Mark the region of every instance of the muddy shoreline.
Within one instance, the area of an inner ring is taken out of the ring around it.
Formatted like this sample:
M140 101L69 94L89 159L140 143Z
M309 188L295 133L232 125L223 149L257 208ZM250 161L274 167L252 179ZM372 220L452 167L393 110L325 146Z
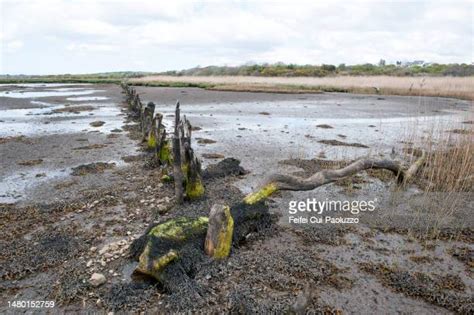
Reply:
M207 194L202 200L173 208L171 183L161 183L158 172L147 163L146 154L140 148L136 123L127 117L119 87L112 85L86 87L104 92L91 92L91 96L106 96L107 100L67 101L68 97L82 97L90 94L29 99L31 107L22 99L0 100L0 111L41 108L35 101L48 103L45 113L56 107L92 106L93 110L33 116L38 126L48 119L51 125L74 121L81 126L78 131L66 128L37 135L29 131L1 135L5 142L0 143L2 163L0 174L3 182L38 180L39 184L21 188L15 204L2 204L0 209L2 234L0 264L2 312L12 312L3 301L22 300L55 300L56 310L81 312L100 311L170 311L283 312L291 309L299 295L309 293L311 300L306 310L315 312L390 313L460 313L472 311L474 286L472 263L473 244L472 198L465 196L466 202L446 227L453 237L444 239L420 239L390 223L410 221L409 199L418 193L415 188L394 201L390 188L393 179L367 173L359 179L323 187L312 192L281 193L268 202L278 222L263 234L250 235L247 243L233 250L229 259L223 263L205 261L193 277L203 290L198 302L164 292L156 283L133 279L131 273L136 263L128 257L128 246L152 224L181 215L192 216L207 215L212 204L219 202L230 204L238 202L244 194L258 185L266 174L276 171L307 175L321 167L314 159L323 151L327 160L345 160L375 152L389 155L391 148L399 143L402 124L413 123L413 117L429 117L416 120L418 126L429 126L433 117L461 123L472 108L468 102L450 99L401 97L336 94L293 95L281 94L223 92L194 89L137 87L143 100L155 102L169 127L174 103L179 98L184 112L197 129L193 137L209 140L192 142L198 154L218 154L239 159L249 174L214 179L206 182ZM288 223L288 201L310 198L328 199L380 198L377 220L371 217L361 218L362 224L354 226L340 225L296 226ZM93 172L78 176L71 175L74 167L97 162L116 163L110 167L92 167ZM92 287L87 281L93 272L103 273L108 281L100 287ZM341 147L317 142L332 139L352 143L360 143L369 147ZM4 115L0 119L4 130L14 129L20 118ZM89 126L92 121L105 121L102 127ZM204 159L205 167L222 159ZM65 176L51 176L57 171ZM333 128L316 127L325 124Z

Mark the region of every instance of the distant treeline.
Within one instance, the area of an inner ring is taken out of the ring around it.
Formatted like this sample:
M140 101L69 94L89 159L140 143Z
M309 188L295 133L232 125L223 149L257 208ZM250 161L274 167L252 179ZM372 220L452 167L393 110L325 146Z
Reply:
M25 82L31 83L35 82L48 83L119 83L124 79L131 78L137 78L149 75L156 74L151 72L141 72L124 71L120 72L108 72L88 74L71 74L49 75L0 75L0 83L18 83Z
M339 75L349 75L362 76L366 75L413 76L425 75L432 76L474 76L474 65L470 64L412 64L404 65L400 63L396 65L392 64L385 65L383 59L379 65L370 64L352 65L341 64L337 66L328 64L318 65L303 65L276 63L277 64L257 64L237 66L233 67L227 66L216 66L198 67L180 71L168 71L160 74L166 75L181 76L251 76L304 77L321 77Z

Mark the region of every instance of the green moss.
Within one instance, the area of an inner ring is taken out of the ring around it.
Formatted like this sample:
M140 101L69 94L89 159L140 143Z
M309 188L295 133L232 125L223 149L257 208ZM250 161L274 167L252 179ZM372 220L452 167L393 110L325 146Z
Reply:
M201 231L206 230L208 222L208 217L198 217L197 219L181 217L175 219L169 220L163 223L156 226L150 230L149 235L152 236L176 240L183 240L192 235Z
M154 150L156 148L156 144L157 145L155 136L153 132L151 132L148 138L147 142L147 146L149 150Z
M189 167L188 163L183 163L181 167L183 175L184 174L185 174L185 178L184 179L186 183L188 179L188 173Z
M159 158L162 163L166 163L171 164L172 160L171 153L171 146L169 141L166 141L162 147L160 149L159 154Z
M160 277L164 269L172 262L179 258L179 249L172 249L168 250L163 254L157 254L155 250L151 250L161 243L165 243L168 241L177 241L178 243L189 239L196 235L202 234L207 230L208 222L208 218L204 217L192 218L180 217L178 218L169 220L154 227L148 232L149 239L142 253L139 258L139 263L136 269L139 272L151 276L160 281Z
M225 228L222 228L218 235L218 243L215 249L213 257L217 259L220 259L228 257L230 253L232 242L233 235L234 221L232 217L230 212L230 208L226 205L225 212L226 220L227 224Z
M150 260L150 253L149 253L151 245L148 244L139 259L139 263L136 270L142 273L153 277L160 281L160 276L163 270L172 262L178 258L177 251L171 250L166 254L154 260L150 263L149 258Z
M277 184L271 183L265 186L258 191L254 193L252 193L248 195L244 198L244 203L251 205L256 203L267 198L271 195L278 190L278 189L276 185Z
M190 199L196 199L204 195L205 190L201 180L199 179L197 180L192 182L188 181L186 181L186 196Z
M167 182L171 182L173 181L172 177L167 174L165 174L161 176L161 181L167 183Z

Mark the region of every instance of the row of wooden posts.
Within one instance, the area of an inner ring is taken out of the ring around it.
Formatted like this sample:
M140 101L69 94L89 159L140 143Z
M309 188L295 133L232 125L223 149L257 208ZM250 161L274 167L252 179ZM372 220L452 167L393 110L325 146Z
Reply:
M146 143L147 149L153 153L153 157L161 168L162 178L173 179L175 188L175 196L177 204L182 204L184 197L191 200L201 197L205 191L202 179L200 161L195 155L191 146L192 126L186 116L181 117L179 101L176 105L173 133L169 137L163 122L163 115L155 112L155 104L150 102L145 105L141 102L140 97L135 89L123 82L122 87L131 116L139 121L143 142ZM229 206L224 204L214 204L210 210L209 216L196 218L180 217L168 220L153 227L145 236L144 248L140 252L136 271L153 277L161 282L174 282L175 278L166 280L167 269L170 264L177 262L179 257L183 255L182 249L192 242L195 235L205 232L204 245L204 252L209 256L215 259L222 259L229 256L234 238L234 219ZM257 201L253 198L249 201L244 200L243 206L239 204L234 210L238 219L235 223L244 226L240 229L243 236L254 230L251 224L242 222L253 221L257 223L261 216L258 212L263 210L257 207L255 211L245 211L241 216L240 209ZM169 243L170 240L176 247L161 252L159 242Z
M201 174L201 162L195 155L191 145L192 130L192 126L186 116L181 117L179 100L176 105L175 112L174 130L170 140L163 122L163 115L160 113L155 113L155 103L149 102L144 106L136 89L123 82L121 85L124 92L129 110L132 116L139 121L142 135L142 141L146 143L147 149L153 153L153 157L162 168L163 180L171 178L167 170L172 167L173 178L175 186L175 197L178 204L182 203L185 198L192 199L196 199L202 196L205 191Z

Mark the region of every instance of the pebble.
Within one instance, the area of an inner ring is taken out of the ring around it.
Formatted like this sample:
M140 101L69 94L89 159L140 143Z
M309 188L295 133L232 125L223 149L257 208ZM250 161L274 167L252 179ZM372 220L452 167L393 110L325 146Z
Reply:
M92 286L97 287L103 284L107 281L104 275L99 273L94 273L89 280L89 282Z

